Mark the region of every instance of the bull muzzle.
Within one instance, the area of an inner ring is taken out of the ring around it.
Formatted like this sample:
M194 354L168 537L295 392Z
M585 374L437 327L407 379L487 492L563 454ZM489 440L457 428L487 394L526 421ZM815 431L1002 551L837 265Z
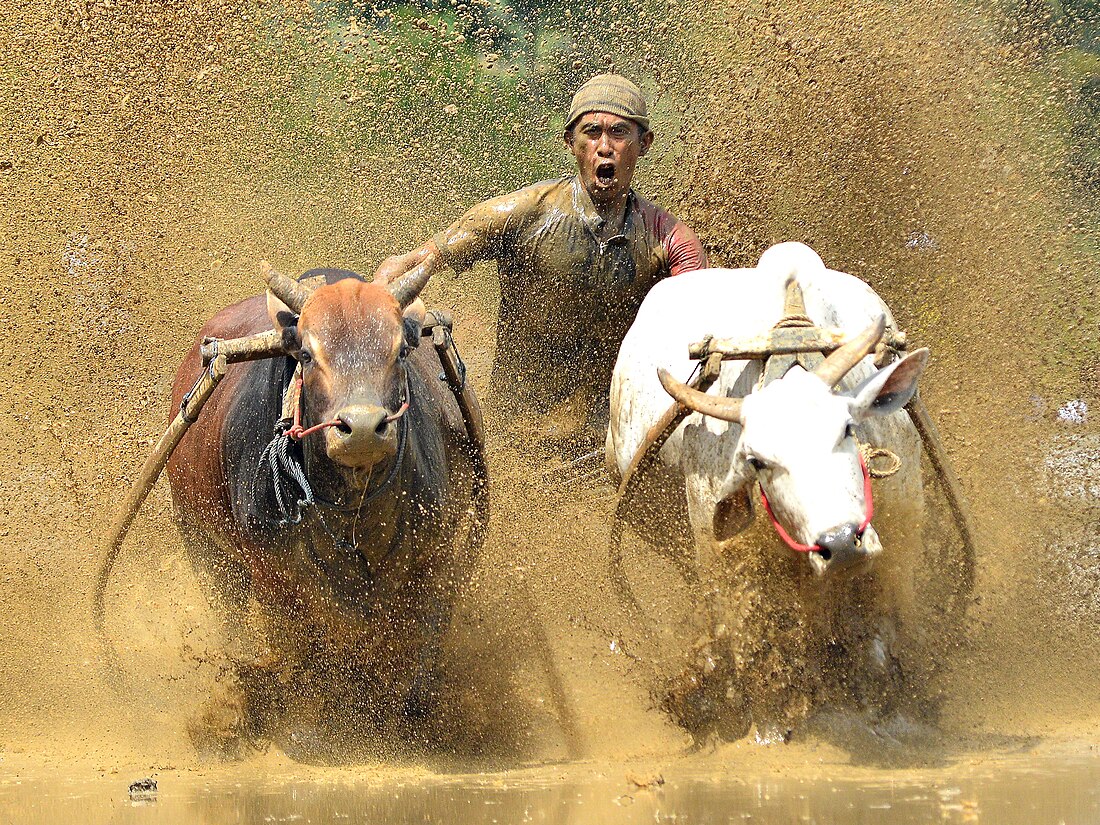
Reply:
M331 460L353 469L367 469L396 454L398 440L397 427L387 409L379 405L348 405L340 409L333 418L340 423L326 431L326 451Z
M847 574L856 574L866 572L882 549L880 540L873 527L869 526L860 534L860 526L849 522L819 536L815 542L817 549L809 551L809 560L817 576Z

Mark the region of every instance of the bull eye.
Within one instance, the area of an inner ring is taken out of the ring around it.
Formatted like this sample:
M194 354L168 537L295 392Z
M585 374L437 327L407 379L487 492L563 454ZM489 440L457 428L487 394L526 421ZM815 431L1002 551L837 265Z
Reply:
M856 428L854 422L849 421L845 427L844 436L847 438L856 438Z
M755 470L760 471L766 469L766 463L756 456L750 455L747 459L748 462Z
M306 365L310 364L313 360L313 356L308 350L302 349L296 355L297 359L301 364Z

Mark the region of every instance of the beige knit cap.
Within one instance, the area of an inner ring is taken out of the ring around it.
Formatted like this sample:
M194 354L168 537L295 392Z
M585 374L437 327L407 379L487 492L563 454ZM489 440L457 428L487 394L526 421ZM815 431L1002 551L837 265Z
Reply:
M606 112L635 121L646 132L649 128L649 120L646 102L639 87L626 78L616 74L601 74L590 79L580 87L572 99L565 128L569 129L582 115L588 112Z

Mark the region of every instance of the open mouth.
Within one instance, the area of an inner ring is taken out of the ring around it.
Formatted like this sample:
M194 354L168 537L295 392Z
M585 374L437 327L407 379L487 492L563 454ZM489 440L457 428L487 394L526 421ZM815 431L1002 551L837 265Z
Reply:
M612 184L615 178L615 164L608 162L599 164L596 168L595 172L597 181L604 185L608 185Z

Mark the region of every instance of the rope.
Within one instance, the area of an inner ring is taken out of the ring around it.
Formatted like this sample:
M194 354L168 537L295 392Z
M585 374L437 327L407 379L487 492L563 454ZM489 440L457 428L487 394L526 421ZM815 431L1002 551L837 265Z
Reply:
M445 340L445 348L450 348L454 353L457 364L459 383L458 390L462 389L466 386L467 372L467 367L459 352L458 348L449 325L443 325L442 327ZM439 376L439 381L447 381L446 373L442 372Z
M816 544L807 545L797 542L783 527L775 516L762 484L760 488L761 498L765 509L778 535L791 549L800 552L808 552L819 551L823 548ZM858 530L858 535L862 536L872 520L874 512L871 481L871 474L865 461L862 452L859 453L860 463L864 481L865 509L865 516Z
M273 487L280 516L279 527L297 524L301 521L303 509L315 503L314 495L299 458L290 451L294 443L289 436L289 422L280 421L275 426L273 439L268 443L261 454L258 471L266 464L271 470ZM291 488L292 484L297 486L302 495L301 499Z
M309 483L304 466L304 456L291 449L306 436L329 426L339 425L340 421L326 422L304 430L300 423L300 405L296 408L294 421L281 420L275 425L273 437L261 453L258 472L266 465L271 470L273 487L280 516L279 527L294 525L301 521L304 508L315 504L339 511L351 512L374 500L392 483L402 463L406 447L409 425L407 415L411 399L411 391L406 370L405 379L405 400L396 412L386 417L387 422L399 421L398 444L395 457L387 476L376 489L363 496L355 507L345 506L317 496ZM299 393L301 388L301 380L297 379Z
M364 504L372 502L386 489L395 478L403 460L407 439L408 427L408 418L402 418L398 436L398 443L396 455L387 476L377 488L361 498L358 504L353 507L336 503L314 495L313 503L331 509L344 512L358 511Z
M862 458L869 471L870 477L876 479L888 477L897 473L903 464L899 456L887 449L860 442L858 448ZM879 469L873 465L874 460L879 458L888 459L889 463Z
M201 407L189 415L187 410L192 399L198 391L205 377L204 373L209 375L210 379L218 381L216 363L218 355L218 348L221 341L215 338L211 343L212 356L198 377L194 385L186 392L181 400L179 411L182 418L188 425L193 424L197 421Z
M333 419L305 429L301 423L301 396L303 384L303 379L299 372L295 372L296 392L299 402L295 405L293 423L285 433L288 438L300 441L307 436L327 428L343 426L345 422L339 419ZM386 423L391 423L400 419L409 411L409 391L408 370L406 366L405 371L404 391L404 400L396 412L388 415L382 420Z

